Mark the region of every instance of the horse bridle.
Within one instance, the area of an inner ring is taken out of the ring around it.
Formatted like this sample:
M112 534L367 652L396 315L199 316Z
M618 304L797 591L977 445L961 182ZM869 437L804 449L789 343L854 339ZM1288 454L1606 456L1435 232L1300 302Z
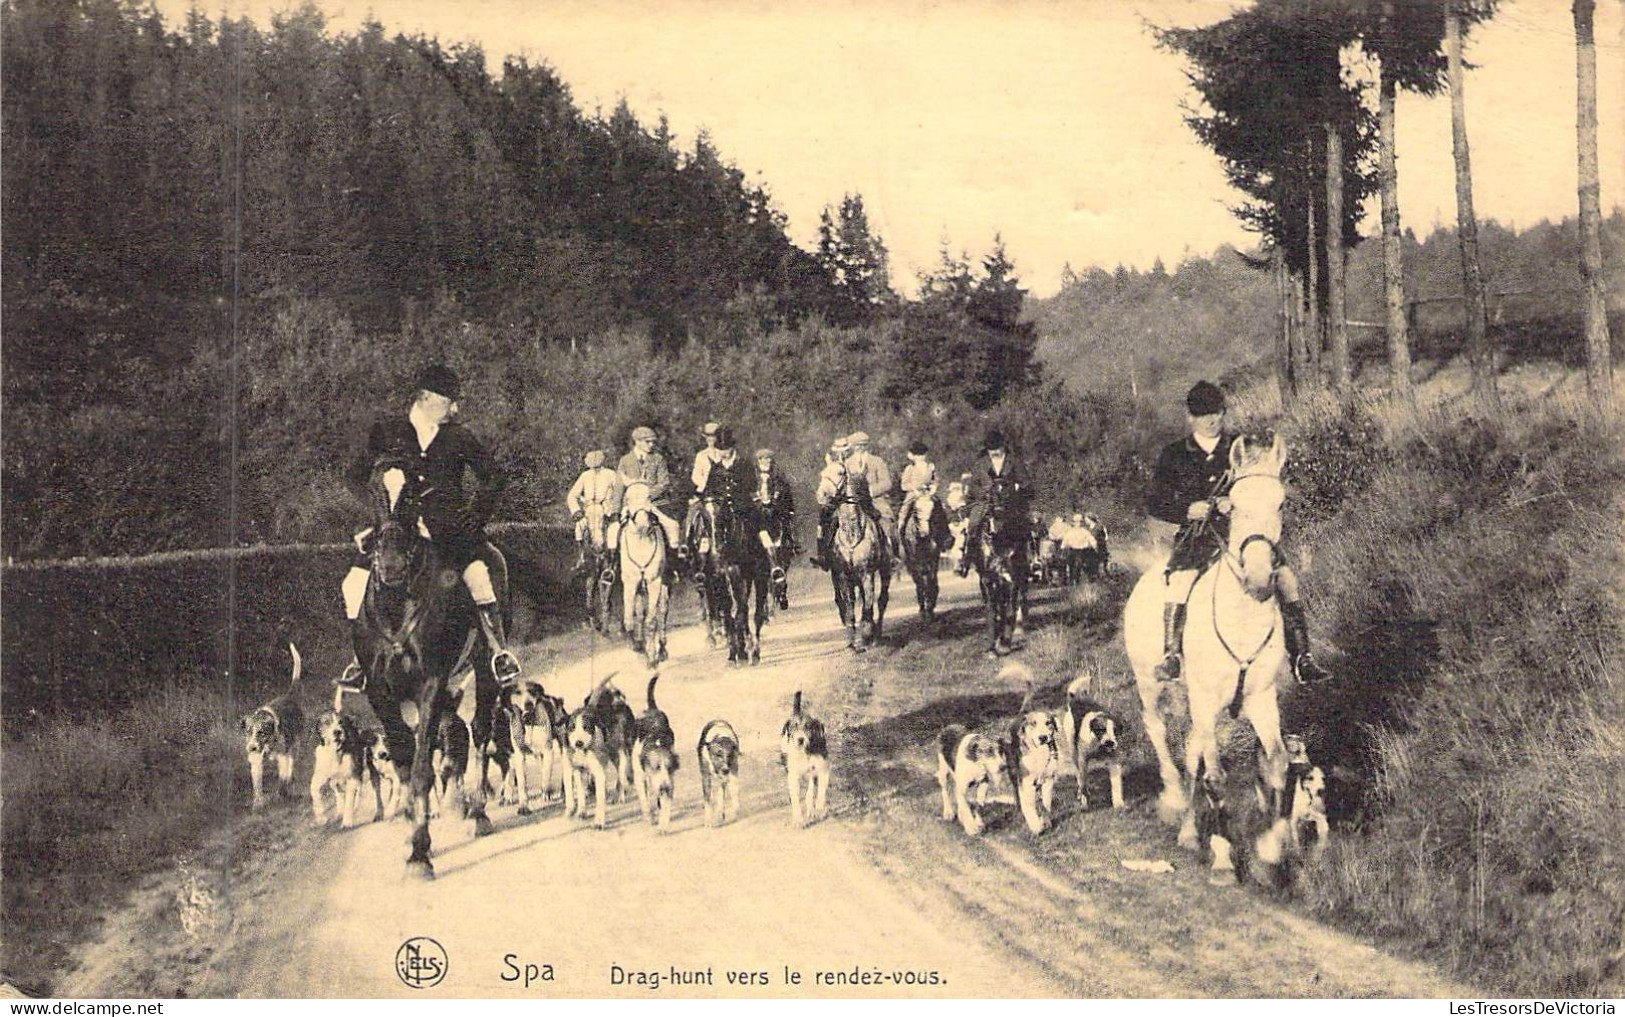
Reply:
M625 553L629 561L638 569L641 578L644 574L648 566L652 563L657 553L656 549L651 551L649 557L646 561L639 563L628 546ZM652 509L642 508L635 511L630 518L634 522L639 514L647 514L651 521L644 528L653 531L660 531L660 527L654 519ZM664 540L663 530L657 539Z
M1236 691L1227 709L1233 720L1239 715L1245 696L1245 682L1250 667L1269 645L1275 634L1276 622L1273 616L1269 627L1257 648L1246 658L1241 657L1225 637L1219 622L1217 606L1218 581L1212 583L1211 609L1213 628L1220 645L1239 667ZM1263 533L1253 533L1246 536L1233 553L1226 547L1222 559L1229 572L1245 590L1245 576L1241 571L1247 550L1257 540L1267 545L1270 551L1272 581L1276 569L1275 562L1277 542ZM1254 474L1231 482L1230 489L1233 493L1235 486L1249 479L1269 476L1265 474Z

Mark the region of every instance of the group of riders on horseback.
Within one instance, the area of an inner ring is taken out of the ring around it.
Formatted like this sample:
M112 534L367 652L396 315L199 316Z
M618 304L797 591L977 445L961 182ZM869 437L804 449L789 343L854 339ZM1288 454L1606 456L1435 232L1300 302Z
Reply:
M705 557L720 538L717 520L726 520L768 563L776 601L787 608L786 568L796 553L794 496L769 447L756 450L753 462L740 455L732 429L712 421L701 428L704 446L696 453L690 477L694 492L681 527L670 510L674 486L654 429L642 425L631 432L631 447L610 470L603 451L590 451L566 499L581 551L577 573L608 565L617 542L626 520L645 508L657 519L677 562L692 565L698 582ZM983 443L979 469L983 497L974 497L971 473L951 485L946 501L939 497L937 469L924 442L911 444L901 478L902 502L894 509L892 473L861 431L833 441L818 479L819 535L811 563L830 569L835 520L841 504L853 504L875 525L885 573L903 561L911 534L927 538L937 553L949 548L950 515L963 515L966 538L957 571L986 570L998 548L1031 548L1034 486L999 430L990 430ZM511 683L521 670L510 649L490 574L496 551L483 533L508 479L481 442L456 422L461 382L450 368L433 364L419 376L407 415L382 419L372 429L354 472L361 477L388 462L417 485L418 531L440 550L445 564L459 573L471 597L498 683ZM1181 678L1180 645L1188 595L1199 570L1216 558L1226 532L1228 456L1233 437L1222 428L1226 411L1223 391L1205 380L1192 387L1185 402L1191 434L1164 447L1158 460L1148 504L1152 540L1172 551L1165 576L1164 657L1156 676L1167 683ZM1295 675L1305 682L1326 677L1309 654L1307 626L1294 572L1284 560L1277 563L1277 583L1287 650ZM358 629L371 570L371 528L356 536L359 555L342 584L347 618ZM358 664L351 664L339 684L359 688L365 681ZM476 482L471 496L463 487L469 472ZM915 528L901 533L903 520Z

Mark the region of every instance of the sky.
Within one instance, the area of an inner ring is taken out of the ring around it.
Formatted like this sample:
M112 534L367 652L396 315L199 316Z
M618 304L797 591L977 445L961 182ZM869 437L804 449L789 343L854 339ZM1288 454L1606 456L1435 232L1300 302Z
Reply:
M1195 25L1217 21L1235 6L1227 0L1016 0L949 2L849 0L319 0L333 31L348 32L370 13L389 31L424 32L446 43L478 42L494 73L509 53L554 66L583 109L609 111L623 97L647 125L664 113L681 145L705 128L724 157L768 187L798 243L811 248L822 208L856 191L892 255L893 282L907 292L944 249L980 258L1000 234L1026 285L1040 297L1056 291L1064 267L1139 267L1255 242L1227 211L1241 197L1226 186L1218 160L1183 125L1181 103L1192 98L1180 60L1156 49L1144 25ZM1469 37L1465 88L1477 214L1519 228L1576 212L1575 51L1569 0L1503 0L1500 14ZM1449 99L1401 96L1397 116L1401 214L1418 235L1456 220ZM1604 212L1625 203L1625 0L1600 0L1597 11L1600 140ZM205 11L248 16L263 26L288 0L199 0ZM157 0L168 21L177 22L192 0ZM1373 200L1365 232L1379 229Z

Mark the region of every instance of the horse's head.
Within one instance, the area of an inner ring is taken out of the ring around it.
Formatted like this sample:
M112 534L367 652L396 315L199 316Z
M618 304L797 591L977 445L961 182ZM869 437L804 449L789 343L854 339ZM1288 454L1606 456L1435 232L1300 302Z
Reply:
M1280 476L1286 457L1285 444L1278 434L1268 433L1260 436L1238 436L1232 445L1230 455L1232 480L1228 496L1232 505L1228 551L1239 562L1243 584L1251 595L1262 601L1273 591L1274 551L1281 538L1281 511L1285 498L1285 488Z
M373 575L385 586L398 586L410 575L418 560L424 538L419 511L424 491L419 490L414 476L399 459L383 458L374 465L369 482L374 524L374 536L371 554Z
M648 534L651 528L658 528L658 522L650 496L650 486L644 481L634 481L627 484L623 496L623 509L628 523L641 533Z

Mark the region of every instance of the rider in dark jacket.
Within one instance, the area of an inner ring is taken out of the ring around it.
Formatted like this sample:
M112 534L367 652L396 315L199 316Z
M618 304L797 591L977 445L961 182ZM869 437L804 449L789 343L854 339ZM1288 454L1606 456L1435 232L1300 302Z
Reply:
M1181 647L1188 599L1198 575L1227 543L1229 524L1229 452L1235 437L1221 428L1226 409L1223 391L1205 380L1191 387L1185 403L1191 433L1161 450L1146 505L1152 518L1152 537L1160 542L1172 541L1171 555L1165 573L1166 592L1164 618L1165 657L1154 672L1160 682L1178 681L1182 674ZM1330 676L1311 659L1306 617L1294 572L1283 559L1277 563L1277 591L1287 652L1295 676L1302 683L1321 681Z
M977 553L977 536L994 497L1002 497L1013 525L1024 530L1029 526L1029 513L1035 492L1025 470L1018 459L1006 449L1005 439L1001 431L994 429L987 433L983 446L984 459L978 472L985 495L970 505L964 557L955 571L965 577ZM1012 535L1019 545L1029 539L1026 531Z
M477 616L492 657L492 669L500 683L512 683L521 672L517 660L507 648L503 621L486 562L480 557L487 545L484 530L508 479L478 438L455 422L461 383L451 368L436 364L425 369L417 379L415 397L407 416L382 418L371 428L363 451L354 462L350 476L364 488L376 464L386 460L400 466L418 486L422 525L448 565L459 571L475 603ZM343 583L345 606L355 637L359 639L359 617L371 568L366 548L370 531L364 531L356 543L362 552ZM352 662L338 681L344 687L359 688L365 681L358 662ZM474 475L472 495L463 486L467 474Z
M730 515L741 525L746 523L750 514L750 498L753 484L752 469L737 453L737 444L730 428L723 426L716 431L716 446L720 457L710 464L704 486L697 494L701 502L712 501L727 508ZM699 542L699 528L691 534L691 540ZM697 545L690 550L697 555ZM715 541L716 535L711 533L711 538Z

